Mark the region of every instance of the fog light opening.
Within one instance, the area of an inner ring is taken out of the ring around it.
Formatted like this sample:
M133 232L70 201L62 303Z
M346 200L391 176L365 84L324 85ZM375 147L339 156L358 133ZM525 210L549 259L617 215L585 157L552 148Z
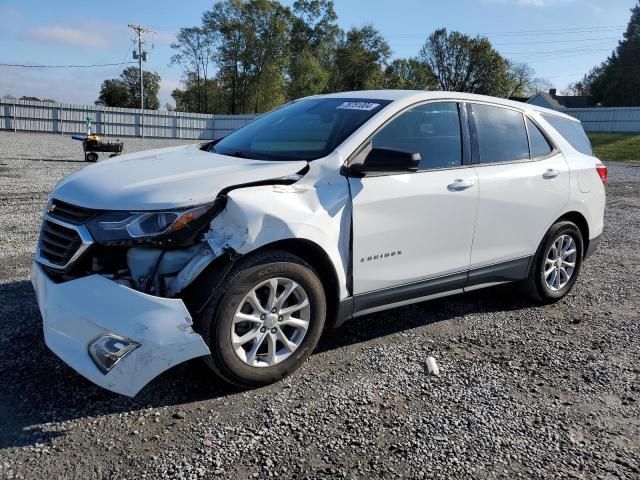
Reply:
M89 345L89 352L90 356L98 368L103 374L107 374L116 364L134 350L142 345L132 340L113 334L105 334Z

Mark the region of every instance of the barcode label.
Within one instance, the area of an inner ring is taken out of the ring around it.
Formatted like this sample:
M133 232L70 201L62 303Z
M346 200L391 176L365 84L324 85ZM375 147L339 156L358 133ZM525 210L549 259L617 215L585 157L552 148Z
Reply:
M357 110L370 111L378 107L380 104L376 103L366 102L345 102L340 105L336 108L338 109Z

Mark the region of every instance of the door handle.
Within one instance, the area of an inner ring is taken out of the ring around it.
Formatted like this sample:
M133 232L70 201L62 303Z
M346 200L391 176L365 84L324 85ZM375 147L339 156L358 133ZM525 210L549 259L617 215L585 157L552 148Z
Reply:
M543 178L546 179L552 179L558 177L560 173L560 170L549 168L543 174Z
M448 185L447 188L450 191L462 191L472 187L475 186L475 182L473 180L463 179L455 179L454 182Z

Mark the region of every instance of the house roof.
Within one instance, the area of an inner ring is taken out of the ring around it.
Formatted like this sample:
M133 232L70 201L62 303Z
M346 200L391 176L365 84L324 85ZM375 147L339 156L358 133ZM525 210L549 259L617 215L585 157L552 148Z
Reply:
M561 110L569 108L586 108L590 106L588 97L584 96L561 96L553 95L549 93L541 92L530 98L527 102L528 104L535 105L556 110Z

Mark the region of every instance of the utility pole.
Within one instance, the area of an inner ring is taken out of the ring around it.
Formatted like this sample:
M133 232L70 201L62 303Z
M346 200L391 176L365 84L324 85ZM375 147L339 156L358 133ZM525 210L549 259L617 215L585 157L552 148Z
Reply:
M138 60L139 65L140 87L140 105L141 137L144 138L144 96L143 73L142 62L147 60L147 52L143 51L144 40L143 37L144 33L149 32L149 30L143 26L134 24L127 25L137 34L138 50L133 52L133 58Z

